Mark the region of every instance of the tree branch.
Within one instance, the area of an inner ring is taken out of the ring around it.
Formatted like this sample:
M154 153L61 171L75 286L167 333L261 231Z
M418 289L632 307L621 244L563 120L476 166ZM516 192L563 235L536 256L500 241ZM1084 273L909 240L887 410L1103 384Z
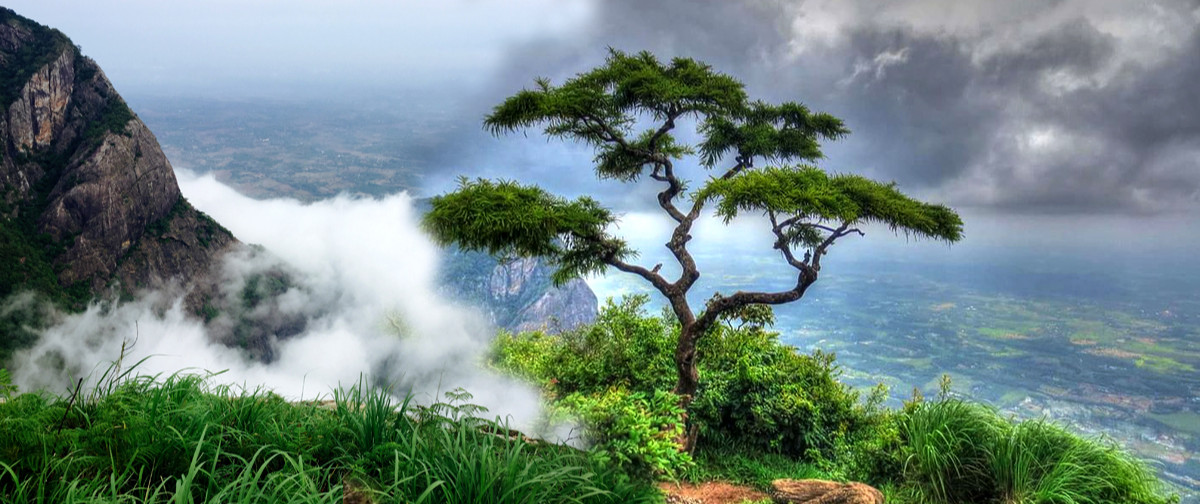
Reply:
M788 222L796 220L795 217L784 221L783 223L777 223L777 217L773 211L769 211L768 216L772 225L772 232L776 236L775 249L780 250L788 264L802 272L807 272L809 267L806 261L800 261L795 258L790 245L789 239L782 231L789 225Z
M622 135L617 132L607 123L598 117L584 113L579 115L579 119L585 124L599 129L601 139L611 143L615 143L631 151L627 142Z
M675 127L675 119L680 115L680 111L673 109L666 115L666 119L662 125L651 137L648 143L649 148L652 153L656 149L657 143L664 135Z
M723 179L727 179L731 178L746 168L751 168L753 163L753 159L739 155L736 159L737 163L723 174L720 178Z
M780 230L796 225L807 227L811 227L833 233L838 232L835 228L815 223L798 223L798 221L807 216L795 216L776 224L774 227Z
M610 257L603 261L621 271L638 275L648 281L657 289L665 295L668 295L671 285L665 278L658 274L658 268L651 270L638 265L633 265L620 260L614 257Z
M865 236L865 233L856 228L849 228L851 221L846 221L829 235L824 241L812 250L811 267L818 272L820 268L820 259L827 251L828 247L832 245L836 239L846 235L856 233L861 236Z
M796 286L789 290L776 292L751 292L739 291L729 296L716 296L707 303L704 312L696 319L695 326L701 335L707 331L724 313L753 304L779 305L788 303L801 298L809 286L817 281L817 272L812 269L805 269L798 274Z

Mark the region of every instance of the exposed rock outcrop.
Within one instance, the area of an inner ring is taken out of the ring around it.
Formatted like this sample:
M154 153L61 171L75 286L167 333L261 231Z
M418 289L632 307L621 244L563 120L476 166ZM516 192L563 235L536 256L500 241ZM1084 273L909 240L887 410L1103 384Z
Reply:
M171 166L151 132L126 105L94 61L83 56L66 36L0 7L0 169L0 224L4 229L5 244L0 244L0 259L21 265L26 270L6 271L0 296L21 289L41 290L58 299L78 302L113 285L126 290L171 278L191 283L207 275L214 259L236 242L230 233L183 201ZM53 282L42 278L45 271L52 272Z
M773 501L778 504L884 504L884 497L880 491L868 485L861 483L841 483L830 481L811 479L800 480L781 479L771 482L771 496Z
M441 275L442 283L451 296L486 308L491 319L497 326L514 331L541 330L556 332L573 329L594 321L597 315L597 298L584 281L577 279L555 288L551 280L552 269L537 258L516 258L498 261L483 252L466 252L452 248L447 255Z

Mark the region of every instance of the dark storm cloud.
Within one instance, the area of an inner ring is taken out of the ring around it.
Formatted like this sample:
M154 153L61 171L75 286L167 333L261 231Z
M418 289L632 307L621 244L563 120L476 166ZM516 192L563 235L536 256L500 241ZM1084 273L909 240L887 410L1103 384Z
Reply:
M534 39L511 48L485 91L466 104L467 114L481 118L505 97L532 85L535 77L546 77L557 83L603 63L609 47L628 52L650 50L663 59L678 56L697 58L747 81L751 73L766 74L771 62L779 60L787 43L790 18L783 2L730 2L719 0L669 0L661 2L597 1L591 21L572 37ZM593 152L589 149L542 138L536 131L493 138L482 131L479 122L458 127L457 134L446 139L445 145L460 146L454 149L432 148L430 154L439 157L432 165L453 165L474 175L494 177L500 175L535 181L561 194L596 192L626 208L652 203L654 187L646 184L633 188L614 182L591 182ZM439 185L445 187L454 169L445 172Z
M606 46L627 50L649 49L661 57L692 56L744 81L752 95L772 100L797 100L845 119L854 133L847 139L827 146L824 167L898 181L903 188L954 205L1040 213L1150 213L1198 210L1200 201L1200 19L1193 2L1142 6L1125 3L1014 3L1006 9L986 4L953 4L959 27L928 22L926 12L937 14L938 4L913 2L899 14L874 12L871 4L704 1L637 2L601 1L588 28L570 37L535 41L512 48L484 101L491 105L542 75L557 81L601 63ZM494 155L489 170L549 177L550 186L576 187L590 164L590 152L579 149L550 148L535 135L531 140L516 139L518 155ZM827 16L808 15L831 4L836 8ZM1144 41L1161 39L1173 43L1151 48ZM1163 15L1175 25L1160 26Z
M1126 62L1104 83L1085 82L1087 77L1096 73L1115 55L1112 38L1102 35L1086 22L1076 22L1035 42L1027 52L997 56L984 64L989 77L985 85L1006 97L1006 103L1017 110L1007 119L1011 129L1036 135L1039 128L1045 128L1045 152L1031 153L1009 137L995 138L989 153L994 161L981 164L996 176L998 186L1009 190L999 194L994 203L1003 206L1061 211L1110 211L1153 212L1195 208L1200 201L1200 90L1200 31L1193 30L1186 43L1154 65ZM1046 80L1065 75L1085 80L1078 87L1058 93L1046 90ZM1023 172L1041 175L1034 178L1020 176Z

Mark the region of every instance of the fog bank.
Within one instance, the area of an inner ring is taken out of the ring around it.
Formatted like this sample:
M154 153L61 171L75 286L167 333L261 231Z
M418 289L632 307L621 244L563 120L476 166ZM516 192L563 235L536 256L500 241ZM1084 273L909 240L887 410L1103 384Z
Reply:
M79 377L94 381L125 351L124 366L148 358L136 368L136 373L168 375L181 370L223 372L212 381L252 388L263 386L291 399L327 397L335 386L350 386L364 376L377 384L389 384L399 396L410 390L420 402L428 402L460 386L475 396L472 402L488 408L491 414L510 418L516 428L529 428L539 414L539 396L532 388L484 369L481 361L495 330L477 310L454 304L438 296L435 281L440 251L420 230L410 196L402 193L378 199L343 196L306 205L290 199L255 200L241 195L211 177L182 172L178 177L183 194L196 207L229 228L242 241L263 247L226 255L221 269L221 295L228 299L243 295L245 283L270 271L286 271L293 280L282 293L238 314L222 312L205 325L183 305L184 290L174 285L140 293L137 300L114 307L94 304L81 314L64 316L43 334L36 345L14 356L14 382L24 391L40 389L65 394ZM270 364L250 358L244 350L214 342L240 333L233 327L245 320L300 319L300 334L273 342Z

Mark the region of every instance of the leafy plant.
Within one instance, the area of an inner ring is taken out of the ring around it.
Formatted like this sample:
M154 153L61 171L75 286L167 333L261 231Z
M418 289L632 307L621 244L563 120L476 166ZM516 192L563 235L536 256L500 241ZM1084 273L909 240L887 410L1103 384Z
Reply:
M586 426L586 438L590 442L592 454L601 464L615 466L629 472L671 477L690 466L692 461L688 453L680 451L678 441L684 431L677 398L668 392L632 393L620 388L612 387L604 391L591 394L575 393L565 396L557 405L583 421Z

